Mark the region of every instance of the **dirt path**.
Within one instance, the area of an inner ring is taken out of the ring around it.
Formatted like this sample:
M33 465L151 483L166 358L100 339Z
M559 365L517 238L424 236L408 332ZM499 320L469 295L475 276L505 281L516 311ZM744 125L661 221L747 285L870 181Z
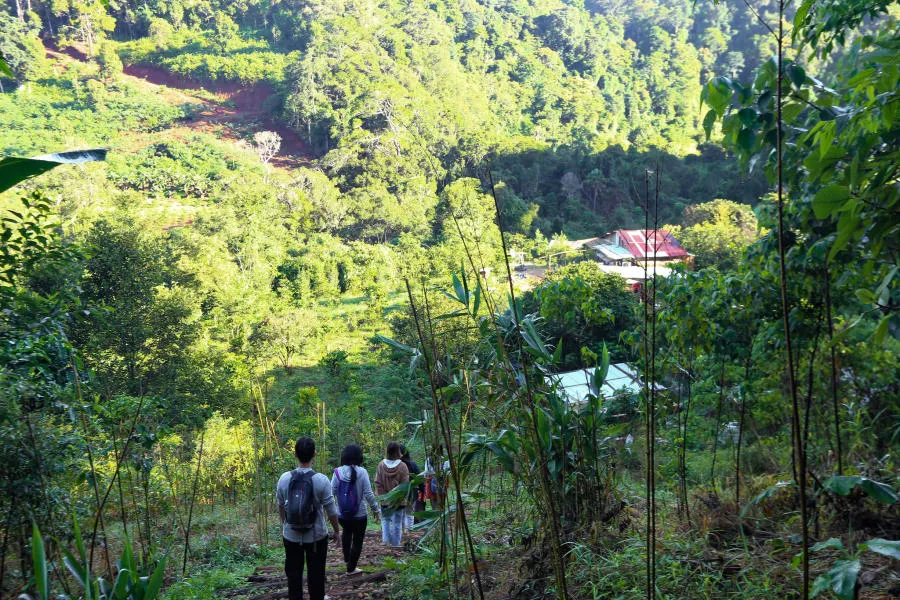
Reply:
M236 82L219 82L202 83L186 77L173 74L160 67L140 64L125 65L123 79L151 93L160 94L173 104L190 104L200 107L181 122L181 126L191 130L202 131L233 142L252 139L253 134L259 131L276 131L282 138L279 155L272 160L273 166L285 168L307 165L314 157L305 140L296 130L272 119L271 106L277 103L277 93L271 85L264 83L247 85ZM46 48L47 57L59 62L68 60L87 61L87 56L77 46L70 46L63 49ZM202 99L196 92L204 92Z
M329 547L326 569L327 578L326 593L330 600L342 598L371 599L389 598L390 588L390 578L394 570L383 566L387 558L399 559L408 552L403 548L386 547L381 544L381 534L370 530L367 534L358 567L366 572L362 575L346 576L340 546L332 543ZM257 567L247 578L247 585L241 587L220 591L219 595L224 598L255 600L280 600L288 597L287 582L281 565ZM414 543L419 535L406 533L406 540ZM304 597L308 593L304 586Z

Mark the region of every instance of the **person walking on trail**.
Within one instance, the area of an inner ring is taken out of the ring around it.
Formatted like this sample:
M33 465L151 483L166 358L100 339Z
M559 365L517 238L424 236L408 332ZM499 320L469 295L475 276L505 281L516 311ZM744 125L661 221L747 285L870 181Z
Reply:
M396 442L392 442L387 445L386 452L386 458L381 461L377 467L375 480L376 492L379 496L386 494L401 484L409 481L409 471L406 465L400 460L401 456L400 445ZM382 505L381 509L382 517L382 542L394 546L401 546L403 521L406 513L403 508L406 504L406 497L399 502L399 506Z
M282 474L277 484L276 495L282 526L283 541L285 549L285 572L288 583L289 600L303 600L303 570L306 563L309 600L327 600L325 593L325 570L329 536L325 518L326 513L333 529L332 539L337 542L339 525L337 507L330 483L326 476L313 470L310 465L316 454L315 442L307 437L302 437L295 443L295 456L299 464L298 468Z
M411 489L407 499L408 501L405 512L404 531L410 530L415 523L415 519L412 513L424 511L424 486L420 485ZM409 472L410 480L411 480L422 471L415 461L413 461L409 452L405 445L401 444L401 461L406 465Z
M437 471L434 467L431 459L426 457L424 472L425 476L425 498L430 500L432 510L443 511L447 495L447 485L450 475L450 465L449 460L442 463L440 471Z
M342 544L343 556L348 575L357 575L364 572L357 568L368 522L367 504L377 519L381 520L381 512L372 489L368 473L362 466L364 457L361 447L352 443L343 449L341 457L341 466L335 470L331 483L333 493L337 500L340 524L342 529Z

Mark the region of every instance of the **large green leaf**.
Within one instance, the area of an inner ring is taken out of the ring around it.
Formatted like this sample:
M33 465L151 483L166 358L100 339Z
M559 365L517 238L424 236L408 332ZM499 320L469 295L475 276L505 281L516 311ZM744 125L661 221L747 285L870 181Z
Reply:
M864 492L872 498L886 504L892 504L900 500L895 490L888 484L876 481L867 478L863 478L859 485Z
M703 120L703 127L707 140L710 138L713 125L715 124L717 118L717 114L715 109L710 109L706 114Z
M163 581L164 574L167 558L163 557L160 561L151 577L149 578L143 600L154 600L159 595Z
M861 476L855 475L853 476L833 476L827 479L823 483L823 487L828 490L834 493L842 496L846 496L850 494L854 488L858 487L864 491L867 495L874 499L886 504L892 504L896 502L900 499L895 491L890 485L872 480Z
M840 539L836 538L831 538L825 541L820 542L810 547L810 551L817 552L826 549L831 549L844 550L844 547Z
M107 149L92 149L88 150L64 152L39 156L31 158L17 157L6 157L0 160L0 192L5 191L24 180L48 171L62 164L80 164L88 162L105 160Z
M824 591L829 590L833 591L837 596L843 600L854 600L854 593L861 564L859 560L837 560L827 572L817 578L814 583L810 596L814 597Z
M0 58L0 74L9 78L13 79L14 75L5 60L1 55Z
M35 585L37 596L40 600L49 600L48 566L46 556L44 543L39 529L36 523L33 523L32 550L32 556L34 573Z
M806 81L806 73L804 69L798 65L794 64L788 67L788 75L790 79L794 84L798 88L802 86Z
M849 198L849 188L846 186L833 184L823 187L815 196L813 200L812 205L815 216L819 219L825 219L844 204Z
M896 560L900 560L900 541L896 540L888 540L881 538L873 538L861 546L865 549L887 556Z

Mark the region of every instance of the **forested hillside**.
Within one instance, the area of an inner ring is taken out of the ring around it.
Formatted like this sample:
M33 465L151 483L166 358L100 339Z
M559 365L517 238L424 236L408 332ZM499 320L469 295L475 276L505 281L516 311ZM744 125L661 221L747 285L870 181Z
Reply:
M900 422L897 91L900 68L896 2L625 0L426 1L7 0L0 8L0 205L0 465L0 596L135 598L288 597L266 567L283 561L273 495L278 475L294 466L294 440L308 434L320 445L314 468L329 475L349 442L362 446L371 475L389 440L404 442L421 465L428 456L448 497L423 512L407 550L375 553L365 569L377 586L356 592L344 581L329 593L394 598L629 598L895 597L898 589L897 451ZM691 266L637 262L639 281L599 270L593 256L568 240L601 237L618 229L665 229L691 253ZM48 152L106 148L66 165ZM561 374L576 370L587 392L576 399ZM98 579L123 581L113 594ZM627 370L632 380L607 383Z

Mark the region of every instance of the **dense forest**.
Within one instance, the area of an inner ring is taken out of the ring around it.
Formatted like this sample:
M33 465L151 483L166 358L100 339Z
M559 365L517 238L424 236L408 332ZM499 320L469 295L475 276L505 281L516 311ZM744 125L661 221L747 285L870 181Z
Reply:
M294 440L309 435L320 445L314 468L329 475L349 442L361 445L371 471L390 441L404 442L418 462L443 466L447 501L417 514L404 552L372 557L359 590L329 574L332 596L404 598L892 598L900 594L897 453L900 442L900 183L898 3L885 0L722 1L664 0L371 1L367 0L7 0L0 8L0 240L0 596L140 599L287 598L268 567L283 560L274 492L278 475L294 466ZM573 242L623 229L666 229L693 258L657 273L657 260L643 260L640 294ZM575 369L587 395L574 401L561 381ZM637 375L623 390L610 382L625 364ZM406 494L408 486L380 499L386 505Z

